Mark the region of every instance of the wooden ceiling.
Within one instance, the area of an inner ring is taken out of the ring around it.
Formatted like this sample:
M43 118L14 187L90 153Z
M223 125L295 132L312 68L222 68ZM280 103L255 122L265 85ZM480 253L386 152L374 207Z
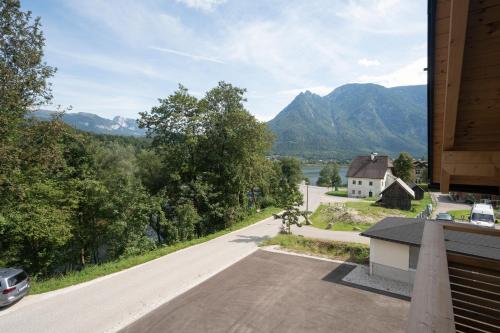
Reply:
M431 183L440 187L441 191L445 193L451 190L478 192L499 193L500 179L500 0L429 0L428 102L429 122L429 154Z

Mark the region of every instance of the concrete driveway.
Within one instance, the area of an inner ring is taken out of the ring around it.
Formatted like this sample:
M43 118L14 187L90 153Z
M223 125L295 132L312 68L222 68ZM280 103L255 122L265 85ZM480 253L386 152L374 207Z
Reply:
M114 332L124 327L145 314L209 278L257 250L259 242L278 233L281 222L269 218L251 226L225 235L204 243L181 250L141 265L82 284L39 295L29 296L9 308L0 311L0 332L35 332L39 333L48 332L52 333L67 332L75 333L102 332ZM310 187L309 192L309 208L314 209L318 206L326 188Z
M401 332L405 330L409 305L409 301L353 287L341 281L342 277L352 270L355 266L284 254L272 253L260 250L249 256L210 279L145 316L121 331L122 333L199 332L382 332Z

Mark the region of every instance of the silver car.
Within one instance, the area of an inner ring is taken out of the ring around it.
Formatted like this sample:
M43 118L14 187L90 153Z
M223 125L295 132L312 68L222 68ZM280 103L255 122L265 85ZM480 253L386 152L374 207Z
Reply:
M6 306L11 304L19 300L27 294L30 288L28 275L24 271L20 269L10 268L0 268L0 307Z

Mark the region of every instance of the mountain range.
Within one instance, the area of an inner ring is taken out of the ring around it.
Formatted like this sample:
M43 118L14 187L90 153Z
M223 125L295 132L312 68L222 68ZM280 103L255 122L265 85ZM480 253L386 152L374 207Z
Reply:
M418 158L427 153L426 94L426 85L387 88L376 84L348 84L339 87L323 97L308 91L301 93L272 120L267 123L276 136L273 152L280 155L291 155L319 159L349 159L357 155L373 152L394 156L403 150Z
M426 85L387 88L376 84L347 84L337 88L324 97L308 91L301 93L273 119L267 123L277 138L273 147L273 154L297 156L314 159L336 159L341 160L350 159L357 155L367 154L373 151L394 156L403 150L418 158L427 153L426 94ZM90 113L78 113L65 113L62 118L64 122L80 130L104 134L135 136L145 136L145 130L138 128L136 120L117 116L110 120ZM43 120L52 119L54 111L40 110L32 115Z
M107 134L129 136L144 136L146 132L142 129L139 128L135 119L126 118L119 116L117 116L112 119L107 119L91 113L77 112L79 113L66 113L62 115L62 120L69 125L80 130L101 134ZM33 116L41 120L51 120L56 114L57 112L45 110L39 110L32 113Z

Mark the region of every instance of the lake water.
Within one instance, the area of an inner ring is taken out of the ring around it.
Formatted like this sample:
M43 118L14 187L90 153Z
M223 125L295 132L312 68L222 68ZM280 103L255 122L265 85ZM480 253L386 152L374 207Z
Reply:
M307 165L302 167L303 172L304 176L308 177L310 180L310 184L312 185L316 185L316 183L319 177L319 174L323 166L309 166ZM341 177L342 181L342 185L347 183L346 172L347 174L347 168L346 166L343 166L339 167L339 173Z

